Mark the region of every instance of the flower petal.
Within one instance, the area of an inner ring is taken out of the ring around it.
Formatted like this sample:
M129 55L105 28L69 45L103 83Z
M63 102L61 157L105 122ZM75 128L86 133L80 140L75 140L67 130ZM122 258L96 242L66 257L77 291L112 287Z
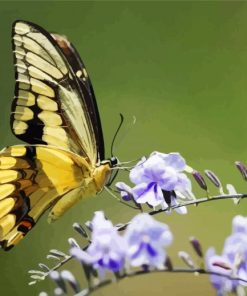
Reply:
M141 183L143 182L142 178L143 178L142 174L143 176L143 167L146 161L146 159L147 158L143 157L130 172L129 177L132 183L136 184L136 185Z
M131 266L141 266L145 264L152 267L160 268L164 267L166 252L164 248L171 244L172 240L172 235L167 225L157 221L149 215L145 213L139 214L133 218L127 229L125 233L125 239L128 245L127 252L129 262Z
M171 167L167 167L165 171L161 176L160 174L160 179L158 183L161 188L166 191L171 191L175 189L178 182L178 175L176 171L172 168Z
M182 206L174 209L178 214L182 214L183 215L188 213L187 210L188 209L184 206ZM172 196L171 199L171 206L174 206L179 205L179 204L176 199L176 197Z
M115 185L118 191L120 191L121 196L123 200L128 201L132 200L133 196L131 187L126 184L123 182L117 182Z
M191 182L189 178L183 173L179 173L178 176L178 178L177 183L175 189L181 191L191 191Z
M183 171L185 169L186 163L183 157L178 153L169 153L165 160L167 166L171 166L173 168L177 171Z
M244 217L240 215L236 215L238 216L235 216L232 222L233 232L233 233L237 233L238 232L243 233L247 235L247 217Z
M78 247L74 247L70 249L70 255L74 257L78 260L86 264L92 264L94 260L93 259L89 254L81 249L77 248Z
M156 156L157 156L161 158L164 162L166 166L170 166L174 168L175 170L179 172L184 170L186 166L186 163L184 159L180 154L181 153L175 152L167 154L161 153L157 151L155 151L149 155L151 156L149 157Z
M131 187L126 184L123 182L117 182L115 185L117 189L117 190L122 191L131 192Z
M137 203L147 203L154 207L160 204L164 201L163 196L161 189L157 184L153 183L145 184L147 183L141 183L143 184L136 185L132 190L134 198L135 199Z

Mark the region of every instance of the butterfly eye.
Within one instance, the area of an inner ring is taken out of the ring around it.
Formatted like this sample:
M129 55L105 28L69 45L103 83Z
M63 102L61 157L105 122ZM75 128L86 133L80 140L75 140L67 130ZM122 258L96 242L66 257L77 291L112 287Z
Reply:
M115 167L119 162L117 158L115 157L111 157L110 160L110 165L111 167Z

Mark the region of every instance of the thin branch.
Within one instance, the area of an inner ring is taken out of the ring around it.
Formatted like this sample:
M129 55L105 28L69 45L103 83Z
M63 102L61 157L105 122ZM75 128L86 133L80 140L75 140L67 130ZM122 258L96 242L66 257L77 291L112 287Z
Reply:
M67 257L61 261L56 265L54 267L50 268L50 270L45 273L43 277L44 280L50 273L50 272L54 271L58 269L72 259L72 256L68 255L69 256L65 256ZM86 249L86 248L89 246L86 246L85 251Z
M247 280L237 277L231 277L231 276L215 272L208 271L203 269L192 269L176 268L172 269L174 270L169 270L165 269L161 270L142 270L134 272L130 274L126 274L120 275L118 276L117 281L118 282L126 278L130 278L132 277L139 276L152 273L190 273L208 275L215 275L220 276L226 278L230 280L236 280L241 281L247 284ZM116 281L115 277L114 279L110 279L100 282L99 284L84 290L74 296L86 296L105 286L107 286L111 284L116 282Z
M205 197L198 199L196 199L185 202L169 207L165 209L161 209L152 211L147 214L153 215L160 214L158 213L166 212L170 210L172 210L185 206L198 205L202 203L210 202L219 200L230 199L235 199L233 198L242 199L247 198L247 193L242 193L244 194L226 195L218 195L210 197ZM118 231L120 231L125 230L130 223L129 221L128 223L124 224L120 227L119 226Z
M196 206L202 203L210 202L218 200L230 199L234 199L234 198L242 200L241 199L247 198L247 193L242 193L244 194L226 195L218 195L210 197L206 197L186 202L181 203L177 205L175 205L165 209L161 209L156 211L149 212L150 215L155 215L161 212L165 212L170 210L171 209L175 209L179 208L183 206L187 206L196 205Z

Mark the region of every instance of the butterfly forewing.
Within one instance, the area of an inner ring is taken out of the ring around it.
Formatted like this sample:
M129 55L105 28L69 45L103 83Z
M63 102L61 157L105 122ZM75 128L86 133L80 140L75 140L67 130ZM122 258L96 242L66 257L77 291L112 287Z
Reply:
M86 70L86 68L78 53L76 49L71 42L69 42L65 36L60 35L56 34L51 34L63 52L73 71L75 75L79 85L79 89L81 92L81 96L84 100L86 104L87 111L90 116L94 133L96 140L97 150L99 155L99 159L103 160L105 159L104 150L104 142L102 129L96 100L94 92L91 81Z
M88 158L93 165L97 162L98 158L103 156L104 152L103 145L103 139L97 107L93 92L89 78L86 79L85 68L73 47L67 42L67 51L47 32L38 26L28 22L16 21L13 27L13 49L15 62L16 76L16 80L15 97L12 106L11 124L13 133L19 138L24 141L31 144L48 144L72 151L80 155ZM80 78L80 71L83 73Z

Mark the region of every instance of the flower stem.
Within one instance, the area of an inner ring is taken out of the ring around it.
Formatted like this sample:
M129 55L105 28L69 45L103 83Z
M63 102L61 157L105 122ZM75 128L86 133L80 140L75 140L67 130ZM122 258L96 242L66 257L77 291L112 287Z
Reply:
M210 202L218 200L231 199L237 198L238 199L242 199L247 198L247 193L242 193L244 194L226 195L218 195L210 197L211 198L205 197L186 202L181 203L177 205L171 206L170 209L175 209L184 206L196 205L197 206L202 203ZM150 212L149 214L151 215L155 215L161 212L165 212L169 209L165 208L167 209L162 209L155 211Z
M231 277L231 276L215 272L208 271L203 269L191 269L179 268L175 268L172 270L163 269L161 270L153 270L145 269L134 272L130 274L125 274L121 275L118 279L118 282L123 279L128 278L139 276L152 273L189 273L197 275L199 274L208 275L215 275L220 276L226 278L230 280L235 280L242 281L246 283L247 283L247 280L242 279L237 277ZM108 279L99 283L99 284L93 287L92 287L85 292L85 290L75 295L76 296L84 296L88 295L97 290L105 286L107 286L113 283L115 281L113 280Z

